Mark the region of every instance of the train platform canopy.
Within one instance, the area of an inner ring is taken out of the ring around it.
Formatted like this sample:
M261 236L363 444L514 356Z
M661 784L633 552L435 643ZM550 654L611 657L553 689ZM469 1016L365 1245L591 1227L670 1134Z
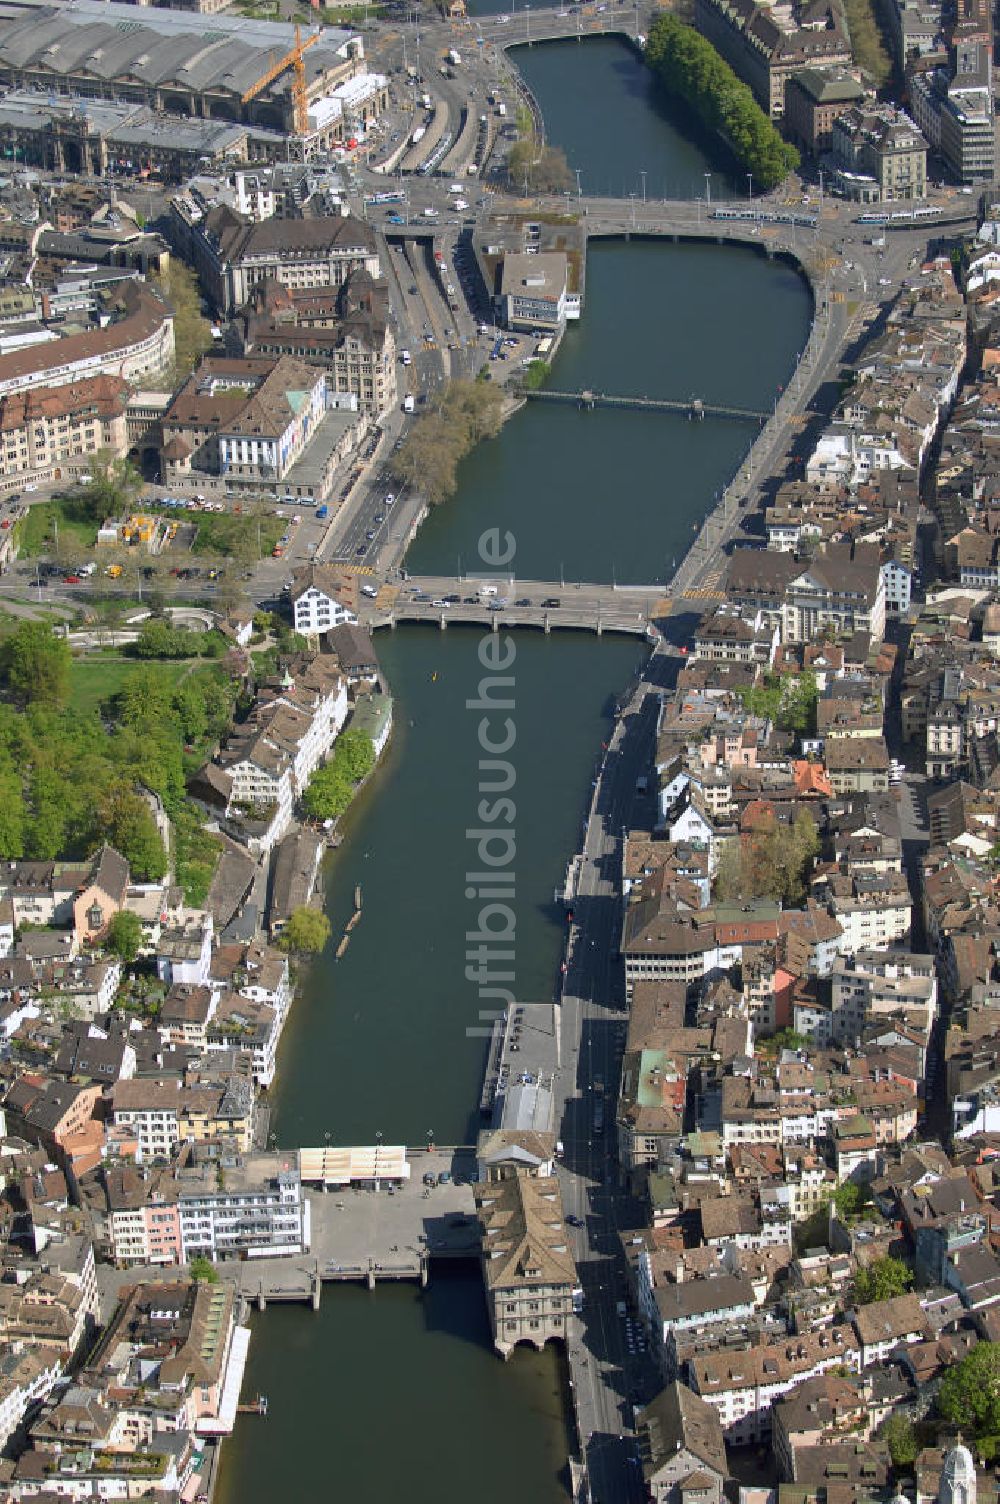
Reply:
M318 1183L326 1185L373 1184L377 1182L410 1180L411 1170L405 1146L381 1145L305 1148L299 1150L299 1172L302 1183Z
M2 0L0 7L0 70L18 76L70 81L85 79L102 86L119 84L196 94L207 91L239 97L259 80L275 60L293 49L296 34L292 25L222 16L202 17L189 12L92 0L73 0L57 6L42 0ZM314 77L348 56L349 47L360 53L360 37L345 29L304 27L305 37L320 33L320 39L306 54L308 74ZM277 95L289 87L287 79L278 78L271 91Z

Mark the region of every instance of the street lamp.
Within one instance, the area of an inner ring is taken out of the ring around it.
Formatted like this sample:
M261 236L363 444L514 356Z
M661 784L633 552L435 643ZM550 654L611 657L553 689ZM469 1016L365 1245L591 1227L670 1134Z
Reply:
M752 206L752 173L747 174L749 188L748 199L749 204Z
M581 173L581 169L576 168L574 169L577 182L577 189L578 199L582 197Z
M526 30L526 40L530 45L530 4L526 3L525 8Z
M706 183L706 201L707 207L711 208L711 184L712 172L705 172L704 176Z
M647 200L646 189L646 183L647 175L646 170L641 170L640 173L642 188L642 199L644 206Z

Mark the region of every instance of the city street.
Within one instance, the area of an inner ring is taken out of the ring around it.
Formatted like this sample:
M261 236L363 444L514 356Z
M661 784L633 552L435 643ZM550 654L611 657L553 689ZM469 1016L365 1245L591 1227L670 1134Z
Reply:
M644 1496L631 1433L634 1401L648 1398L648 1364L639 1353L632 1357L616 1304L625 1298L625 1268L619 1233L631 1223L629 1199L617 1180L613 1111L609 1111L600 1132L595 1131L594 1104L597 1092L605 1094L610 1109L617 1096L625 1034L624 985L618 956L621 918L621 832L630 822L637 778L649 765L657 699L643 683L632 706L618 722L597 773L573 907L563 1001L563 1033L567 1066L562 1077L568 1092L560 1104L565 1157L559 1169L566 1212L579 1216L585 1226L573 1235L584 1298L583 1313L569 1347L574 1403L594 1501L639 1501Z

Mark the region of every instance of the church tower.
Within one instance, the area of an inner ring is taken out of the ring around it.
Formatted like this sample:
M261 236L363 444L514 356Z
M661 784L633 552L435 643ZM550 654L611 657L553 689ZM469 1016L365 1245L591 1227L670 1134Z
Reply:
M946 1455L941 1476L939 1495L939 1504L976 1504L977 1481L974 1462L971 1452L959 1441Z

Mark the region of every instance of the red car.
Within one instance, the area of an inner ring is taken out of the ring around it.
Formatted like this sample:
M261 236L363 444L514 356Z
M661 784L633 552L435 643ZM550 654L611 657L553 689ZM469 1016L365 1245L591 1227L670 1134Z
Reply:
M64 577L64 583L71 584L77 584L82 582L80 576L75 574L70 574Z

